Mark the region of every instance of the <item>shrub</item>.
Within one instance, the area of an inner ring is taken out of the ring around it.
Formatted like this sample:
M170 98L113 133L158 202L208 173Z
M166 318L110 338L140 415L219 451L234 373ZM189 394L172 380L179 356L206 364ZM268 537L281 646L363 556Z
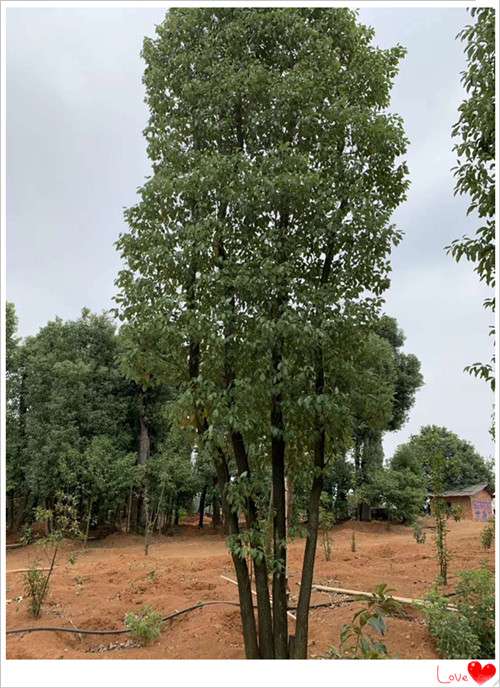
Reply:
M459 582L457 586L457 607L459 611L467 620L470 627L478 639L480 646L480 654L475 656L490 657L495 657L495 583L493 574L484 566L481 570L465 571L459 573Z
M435 587L426 598L429 604L425 609L426 622L430 633L435 640L438 653L442 658L455 659L462 659L480 656L479 642L472 630L466 618L448 608L448 599L440 595Z
M491 516L481 533L481 544L484 549L490 549L494 541L495 535L495 519Z
M31 526L27 525L25 525L22 530L20 540L21 543L25 545L31 544L33 542L34 538L33 530Z
M424 525L422 519L416 519L413 524L413 535L415 540L417 544L424 544L426 541L426 534L424 529Z
M49 577L42 572L38 567L38 562L34 562L28 571L24 575L24 584L25 594L30 600L30 613L36 618L40 617L41 607L48 591L48 581Z
M449 508L448 512L448 516L452 518L457 522L458 522L463 519L464 515L464 511L462 506L458 505L454 505Z
M460 659L475 657L493 657L495 653L495 615L494 580L493 575L484 567L478 571L464 571L459 574L460 579L456 592L456 612L448 608L449 601L434 589L427 597L428 605L424 610L429 631L434 638L439 653L443 658Z
M127 613L124 620L125 625L129 630L132 636L142 645L148 645L157 640L160 635L163 626L162 615L147 604L138 614L131 612Z

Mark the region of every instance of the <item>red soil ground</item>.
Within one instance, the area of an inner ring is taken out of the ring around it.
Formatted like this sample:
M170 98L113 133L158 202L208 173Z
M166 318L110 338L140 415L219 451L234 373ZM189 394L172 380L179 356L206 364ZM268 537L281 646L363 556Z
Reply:
M23 574L7 574L7 629L37 626L72 626L89 629L123 628L124 615L147 604L166 614L206 600L237 600L237 588L221 578L221 574L235 578L223 535L207 528L200 532L194 525L186 525L173 537L154 537L148 557L144 556L142 537L119 534L89 543L87 551L81 552L81 545L66 543L59 556L41 618L35 621L29 614L27 600L18 598L23 595ZM54 632L7 636L7 657L11 659L89 659L110 658L171 659L240 659L244 657L238 607L217 605L195 610L166 624L159 639L149 647L108 647L129 642L129 636L78 636L74 634ZM333 553L331 562L325 561L323 550L318 546L314 579L316 583L367 591L384 581L398 596L421 597L430 589L437 573L432 530L427 530L426 544L416 544L410 528L377 523L337 525L332 532ZM409 619L389 618L386 644L392 657L404 659L436 658L434 645L418 612L408 607ZM482 550L479 539L483 524L471 521L451 523L448 541L452 556L449 592L455 587L457 570L478 568L484 560L493 571L495 552ZM360 602L350 602L341 607L311 610L309 653L311 658L322 657L332 645L338 646L340 629L360 607ZM43 550L35 544L27 547L7 550L7 570L27 567L37 558L43 561ZM290 545L289 572L292 604L296 603L304 540L297 540ZM313 602L328 602L329 594L313 592ZM352 527L356 530L356 553L351 552ZM72 552L77 557L73 564L68 560Z

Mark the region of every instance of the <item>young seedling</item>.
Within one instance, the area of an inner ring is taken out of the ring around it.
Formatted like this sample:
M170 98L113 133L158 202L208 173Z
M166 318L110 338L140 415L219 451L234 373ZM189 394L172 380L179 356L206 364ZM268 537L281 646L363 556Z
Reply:
M326 561L331 561L332 545L330 532L335 522L334 514L328 508L328 501L322 497L319 514L319 530L321 535L321 539Z
M439 568L439 583L446 586L448 581L448 566L450 559L450 554L447 547L446 538L448 531L448 527L447 522L449 517L453 517L457 521L461 519L464 511L459 507L450 507L443 497L445 478L445 457L441 451L437 451L431 458L431 477L434 496L432 508L434 515L436 527L435 536L436 554Z
M426 540L426 535L423 524L421 519L417 519L413 524L413 533L415 540L417 544L424 544Z
M495 537L495 519L491 516L481 533L481 544L484 549L490 549L494 541Z
M38 567L38 559L34 562L24 577L24 584L26 596L30 599L30 611L36 619L40 616L42 605L48 592L50 579L54 569L60 544L64 536L81 537L76 514L75 499L58 492L57 501L54 510L37 508L35 512L35 519L41 521L45 520L53 525L49 535L37 543L42 545L47 553L52 547L49 570L46 576Z
M370 635L368 631L376 633L381 636L385 636L386 628L385 616L400 616L402 612L401 604L393 599L386 584L380 584L375 590L372 597L366 599L366 608L355 613L350 624L343 624L340 636L340 649L330 648L329 657L349 659L381 659L389 657L388 650L384 643Z
M35 560L28 571L24 575L24 587L25 595L30 601L30 611L33 617L38 618L40 615L41 607L47 591L48 583L48 577L39 568L39 561Z
M130 630L131 636L142 645L148 645L155 641L160 635L163 626L162 615L147 604L138 614L131 612L127 613L124 620L125 626Z

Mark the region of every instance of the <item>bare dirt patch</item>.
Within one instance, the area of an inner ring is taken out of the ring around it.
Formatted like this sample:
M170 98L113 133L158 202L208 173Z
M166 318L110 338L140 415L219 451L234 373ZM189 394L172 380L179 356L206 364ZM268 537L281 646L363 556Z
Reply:
M125 614L148 604L166 614L208 600L237 601L237 588L220 578L221 574L234 578L231 560L226 548L224 536L209 529L199 531L194 525L185 525L175 537L154 537L148 557L144 556L142 537L112 534L103 540L91 542L85 552L79 552L80 546L68 542L61 552L41 618L36 620L30 617L26 600L15 601L24 595L22 574L10 574L7 579L7 628L54 625L93 629L122 628ZM133 659L240 659L244 657L238 608L214 604L167 622L159 640L149 647L137 647L127 635L91 636L54 632L7 636L7 657L11 659ZM314 580L321 584L369 591L384 581L398 596L421 597L430 589L437 573L432 530L428 530L426 544L416 545L410 528L375 523L347 523L332 530L333 553L331 562L325 561L322 549L318 546ZM405 659L436 658L434 645L418 612L408 608L409 619L388 618L387 646L392 657ZM452 554L449 592L455 587L457 571L480 567L484 560L493 571L494 552L481 549L479 537L484 524L471 521L450 524L449 545ZM334 609L319 608L310 612L310 657L322 657L330 645L338 645L341 625L350 621L360 602L348 602ZM296 604L304 540L297 540L290 545L289 573L291 593L290 604ZM7 551L7 570L26 567L43 553L36 544ZM329 601L328 593L313 592L312 603ZM356 553L351 552L352 527L356 529ZM72 552L77 555L75 563L68 562Z

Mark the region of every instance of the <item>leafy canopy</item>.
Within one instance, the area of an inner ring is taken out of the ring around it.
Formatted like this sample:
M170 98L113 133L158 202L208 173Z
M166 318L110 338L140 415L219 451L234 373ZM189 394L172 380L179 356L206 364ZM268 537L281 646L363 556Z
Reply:
M468 441L461 439L454 433L443 427L435 426L426 426L421 428L419 434L411 436L410 440L398 447L390 463L391 468L397 470L408 469L417 475L423 474L428 492L432 490L432 457L438 454L443 456L443 489L447 490L485 482L494 488L494 476L492 462L485 461Z
M453 136L460 139L454 148L459 160L454 170L456 179L455 193L467 195L471 200L467 214L474 213L482 223L472 237L465 236L453 242L447 249L457 261L465 258L475 264L475 270L486 286L495 288L495 73L495 8L472 8L471 14L475 21L460 32L459 37L465 44L467 67L462 76L462 82L469 97L459 106L459 118L452 130ZM494 359L491 364L475 363L468 367L469 372L486 380L494 391L495 386ZM484 303L485 307L495 310L495 298L488 298Z

